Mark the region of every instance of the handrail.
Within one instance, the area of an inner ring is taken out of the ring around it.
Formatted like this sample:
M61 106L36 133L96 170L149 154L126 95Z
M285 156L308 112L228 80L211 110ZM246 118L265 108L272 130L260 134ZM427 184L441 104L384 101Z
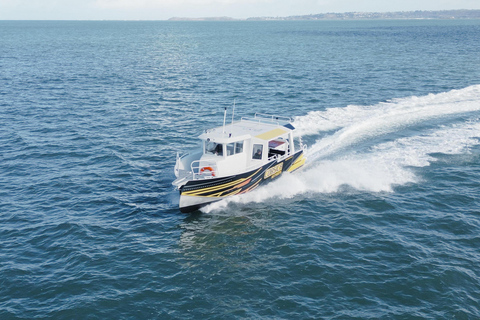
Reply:
M191 169L192 175L194 180L205 179L210 179L215 177L218 176L218 169L216 163L217 162L205 160L196 160L191 163ZM201 170L204 169L203 171Z
M294 120L290 117L282 116L267 114L259 113L255 113L254 119L255 118L263 118L267 120L268 120L269 117L271 122L275 122L275 120L281 120L289 122L291 122Z
M255 113L255 114L253 118L247 117L243 117L242 116L241 121L253 121L261 123L271 123L275 124L280 125L280 122L289 123L293 121L293 119L289 117L274 115L267 114Z

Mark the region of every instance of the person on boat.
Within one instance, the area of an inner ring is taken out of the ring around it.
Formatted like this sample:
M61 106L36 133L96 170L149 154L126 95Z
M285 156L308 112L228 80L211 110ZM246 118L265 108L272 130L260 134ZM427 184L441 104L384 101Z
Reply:
M261 159L262 157L262 153L261 149L257 149L256 153L254 154L253 159Z
M222 144L217 144L215 148L215 154L221 156L223 155L223 151Z

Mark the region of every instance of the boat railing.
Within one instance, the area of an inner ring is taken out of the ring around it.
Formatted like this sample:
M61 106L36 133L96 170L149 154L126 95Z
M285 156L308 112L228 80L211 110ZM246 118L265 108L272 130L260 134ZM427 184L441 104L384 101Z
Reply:
M279 160L283 160L281 159L286 157L284 155L282 156L277 154L273 154L275 155L272 155L268 157L268 161L271 161L275 159Z
M191 163L191 171L194 180L215 178L217 176L218 172L216 162L212 161L200 160L196 160Z
M258 113L255 113L254 117L252 118L246 117L242 117L241 120L254 121L261 123L271 123L279 125L282 123L289 123L293 121L293 119L289 117L274 115Z
M299 140L300 148L305 151L307 150L307 144L304 144L301 136L299 136Z

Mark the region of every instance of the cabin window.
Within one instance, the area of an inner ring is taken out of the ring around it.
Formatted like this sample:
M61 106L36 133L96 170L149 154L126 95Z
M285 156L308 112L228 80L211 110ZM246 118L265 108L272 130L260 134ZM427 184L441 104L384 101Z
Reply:
M262 159L263 147L263 145L261 144L254 144L253 148L253 152L252 159Z
M243 153L243 141L238 141L240 142L236 142L235 145L235 154L242 153Z
M210 141L206 141L205 144L205 154L213 154L221 156L223 156L223 145Z
M227 152L227 156L230 156L236 154L243 153L243 141L238 141L240 142L231 143L227 144L226 147Z
M227 147L227 156L233 155L234 153L235 147L235 143L228 143L226 147Z

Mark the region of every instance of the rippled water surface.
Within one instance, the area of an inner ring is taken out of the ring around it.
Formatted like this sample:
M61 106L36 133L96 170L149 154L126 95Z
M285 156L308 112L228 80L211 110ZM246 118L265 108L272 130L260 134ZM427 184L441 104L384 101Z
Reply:
M247 318L293 319L479 319L480 311L480 20L464 21L172 22L0 22L0 318L131 319L224 319ZM235 101L235 114L272 113L291 116L308 149L308 162L304 170L283 176L275 182L242 197L219 202L189 215L178 212L178 195L171 185L176 152L197 146L196 136L205 128L222 124L224 107L231 107Z

